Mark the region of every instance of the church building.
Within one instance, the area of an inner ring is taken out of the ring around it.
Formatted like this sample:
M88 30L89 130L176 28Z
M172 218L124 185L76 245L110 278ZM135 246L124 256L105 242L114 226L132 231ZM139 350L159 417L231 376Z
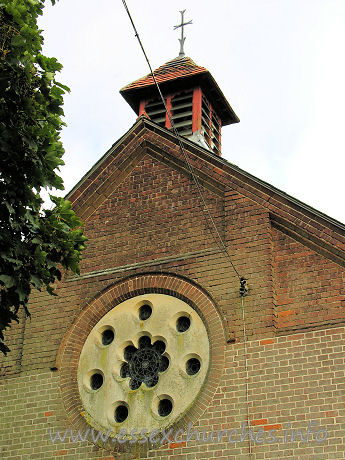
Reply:
M184 55L182 46L180 56L167 62L151 74L126 85L120 92L135 113L136 121L66 196L82 223L88 240L78 276L68 273L56 287L57 297L34 291L30 304L31 320L23 318L6 333L11 352L0 363L1 406L0 457L5 460L24 459L167 459L171 460L208 459L337 459L345 456L345 226L225 160L222 156L222 130L240 120L209 71Z

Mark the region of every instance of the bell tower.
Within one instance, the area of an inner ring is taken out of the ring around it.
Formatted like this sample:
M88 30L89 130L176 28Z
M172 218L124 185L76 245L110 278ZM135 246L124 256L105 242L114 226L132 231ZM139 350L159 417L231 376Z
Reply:
M184 9L181 13L181 23L173 28L181 28L180 51L178 57L164 64L154 71L156 80L164 97L167 111L160 97L152 75L150 74L127 85L121 89L120 93L134 110L138 116L144 115L165 128L171 129L172 121L179 134L195 142L219 156L221 155L221 126L237 123L240 121L223 94L221 90L209 71L205 68L197 65L190 57L186 57L184 51L184 26L192 23L192 21L184 22Z

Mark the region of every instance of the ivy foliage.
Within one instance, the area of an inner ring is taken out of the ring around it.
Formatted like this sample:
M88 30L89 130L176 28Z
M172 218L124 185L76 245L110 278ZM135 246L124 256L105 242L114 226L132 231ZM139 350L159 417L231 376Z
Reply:
M26 315L30 315L28 308L28 300L33 287L39 289L46 288L50 294L54 294L53 283L61 278L62 270L70 269L79 274L78 266L85 243L80 221L71 208L71 204L62 198L49 195L55 205L52 210L46 209L40 194L42 190L63 189L63 182L58 173L64 151L59 137L63 124L61 117L63 113L63 95L69 89L54 79L55 75L63 66L54 58L49 58L41 54L43 39L36 20L43 10L45 0L0 0L0 276L0 350L5 354L10 350L4 342L4 331L14 321L19 321L18 310L24 308Z

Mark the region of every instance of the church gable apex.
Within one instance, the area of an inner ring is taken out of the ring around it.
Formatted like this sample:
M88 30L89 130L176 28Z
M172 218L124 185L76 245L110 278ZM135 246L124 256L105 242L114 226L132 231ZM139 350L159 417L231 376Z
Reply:
M71 202L74 210L83 221L89 218L133 170L146 154L190 178L191 174L190 169L179 149L175 136L171 140L171 133L157 131L154 123L146 121L144 117L140 117L135 125L117 142L108 151L66 196ZM198 179L200 184L219 196L223 196L225 188L214 173L216 169L205 167L204 162L193 150L193 143L189 142L187 147L193 173ZM164 134L169 134L165 138Z
M194 143L186 139L182 139L184 151L182 151L174 133L141 116L129 131L113 145L109 151L104 155L67 196L72 203L73 208L83 221L87 220L111 194L130 174L143 158L147 155L192 179L195 175L200 185L222 198L226 192L233 190L256 203L268 212L274 225L283 222L284 228L293 227L294 234L299 235L306 241L311 240L314 245L327 250L327 254L336 253L337 261L345 259L345 226L290 196Z

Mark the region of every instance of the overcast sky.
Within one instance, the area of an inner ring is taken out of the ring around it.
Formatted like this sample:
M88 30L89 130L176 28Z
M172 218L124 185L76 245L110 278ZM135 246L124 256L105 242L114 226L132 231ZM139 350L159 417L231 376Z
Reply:
M241 122L223 129L222 156L247 171L334 218L345 222L344 188L345 152L345 0L177 0L173 1L153 0L127 0L127 4L154 70L179 54L178 32L172 28L181 21L179 10L186 9L185 20L193 19L193 24L186 27L185 52L199 65L206 67L213 75ZM136 115L119 94L119 88L149 72L121 0L60 0L53 8L47 3L44 15L39 22L45 38L44 54L55 57L65 66L58 80L71 87L71 93L65 97L65 120L68 126L64 131L62 137L66 153L64 158L66 166L61 169L66 191L70 190L115 141L135 123Z

